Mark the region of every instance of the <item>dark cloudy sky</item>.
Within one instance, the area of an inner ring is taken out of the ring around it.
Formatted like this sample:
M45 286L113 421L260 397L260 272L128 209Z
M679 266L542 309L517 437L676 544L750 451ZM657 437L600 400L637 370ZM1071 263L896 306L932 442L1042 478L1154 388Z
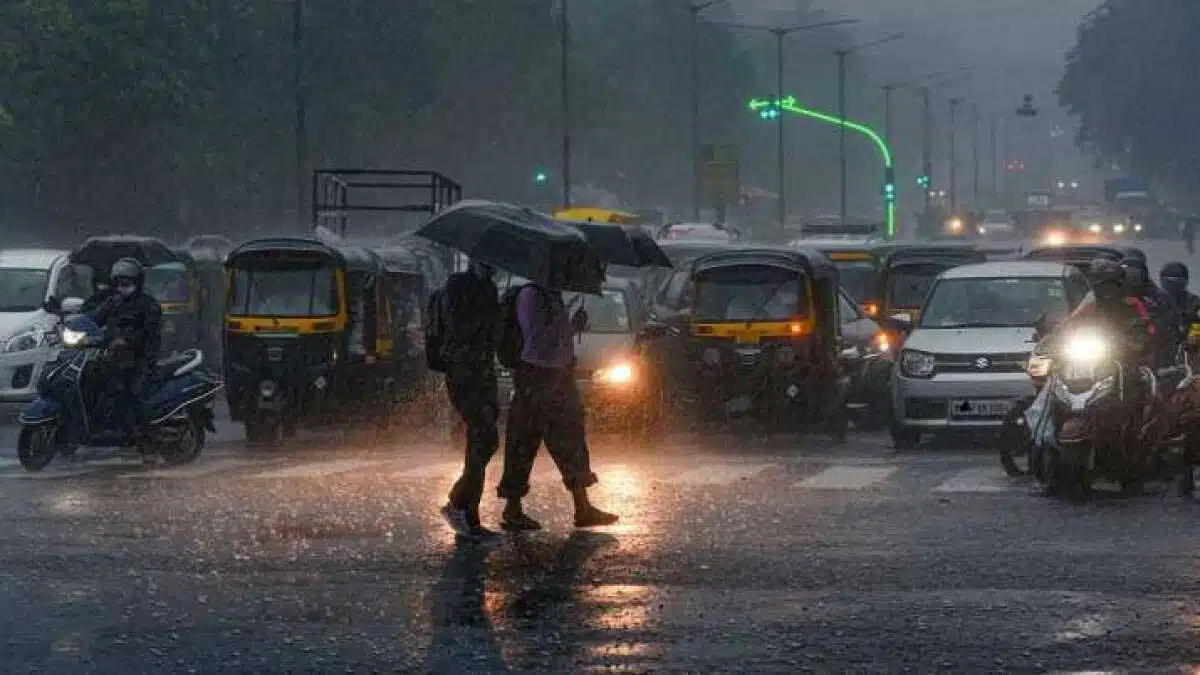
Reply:
M1038 95L1039 103L1052 104L1051 93L1062 73L1064 54L1072 45L1081 18L1099 4L1101 0L731 0L743 19L775 25L787 22L787 14L806 4L834 15L861 19L861 23L851 29L862 42L893 32L904 31L907 38L871 50L872 68L880 78L904 80L927 73L971 66L971 75L961 84L963 95L995 107L1010 99L1015 105L1024 91Z

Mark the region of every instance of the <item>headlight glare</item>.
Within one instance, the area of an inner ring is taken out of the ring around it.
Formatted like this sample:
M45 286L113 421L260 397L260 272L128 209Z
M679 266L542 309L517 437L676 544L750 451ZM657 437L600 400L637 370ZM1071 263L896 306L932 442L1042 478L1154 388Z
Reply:
M904 373L907 375L915 377L929 377L933 372L936 363L934 355L923 352L911 350L905 350L902 354L901 363Z
M1095 364L1105 357L1108 352L1108 343L1100 336L1088 333L1079 333L1070 337L1065 344L1064 351L1067 358L1074 363L1086 365Z
M623 385L632 382L634 378L634 370L631 364L625 363L619 363L612 366L598 370L594 374L593 378L601 383Z
M71 347L79 346L85 343L87 336L85 332L75 330L68 328L63 328L61 335L61 339L64 345Z

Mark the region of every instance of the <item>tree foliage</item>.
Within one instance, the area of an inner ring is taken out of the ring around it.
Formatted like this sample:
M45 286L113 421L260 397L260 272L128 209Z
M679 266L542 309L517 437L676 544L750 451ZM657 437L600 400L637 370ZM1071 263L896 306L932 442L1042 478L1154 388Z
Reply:
M1194 113L1200 106L1200 89L1195 76L1195 67L1200 61L1200 4L1190 0L1108 0L1085 19L1079 31L1076 45L1068 52L1066 72L1057 90L1061 102L1080 120L1079 143L1085 149L1128 170L1141 174L1167 191L1179 194L1195 193L1200 186L1200 119Z
M9 229L32 226L67 237L98 231L137 231L173 234L296 227L295 194L293 0L6 0L0 4L0 214ZM370 0L308 0L302 67L308 98L310 168L329 165L436 169L459 179L471 194L534 202L554 199L530 180L535 167L547 167L558 181L560 144L558 0L443 0L411 3ZM690 19L685 0L578 0L571 2L572 44L569 64L576 179L590 180L641 203L685 205L690 195ZM769 90L754 63L754 39L701 21L699 34L704 140L737 141L769 137L743 106L749 97ZM742 154L750 174L758 158ZM762 166L773 166L774 156L763 153Z

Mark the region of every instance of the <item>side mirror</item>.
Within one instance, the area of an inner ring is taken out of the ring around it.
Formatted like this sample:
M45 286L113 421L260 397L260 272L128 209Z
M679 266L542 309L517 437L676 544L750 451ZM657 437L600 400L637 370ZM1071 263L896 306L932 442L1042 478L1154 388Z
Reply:
M885 318L880 321L895 331L907 333L912 330L912 318L911 314L905 313L897 313Z
M839 359L844 360L853 360L859 356L859 349L856 347L848 347L840 350L839 355Z
M57 297L51 296L43 302L42 307L45 311L52 314L56 314L62 311L62 303Z
M671 333L671 327L665 324L655 320L650 320L642 328L639 335L642 340L656 340L664 338Z
M60 304L61 310L64 314L76 314L80 313L85 302L84 299L75 297L70 297L62 300Z

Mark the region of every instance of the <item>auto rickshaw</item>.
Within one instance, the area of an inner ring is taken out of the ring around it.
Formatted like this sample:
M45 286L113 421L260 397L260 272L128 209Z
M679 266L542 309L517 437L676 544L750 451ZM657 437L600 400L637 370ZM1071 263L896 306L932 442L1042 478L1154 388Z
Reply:
M876 253L882 257L880 277L877 283L879 304L876 316L881 319L898 318L913 324L919 316L926 296L937 276L948 269L967 264L986 262L987 258L984 253L970 246L958 246L906 244L891 244L878 247Z
M225 373L231 419L244 423L249 441L276 444L300 426L347 426L368 419L380 430L389 426L392 417L394 397L393 325L388 275L379 256L367 249L349 246L331 246L308 238L265 238L242 244L226 257L227 286L224 323Z
M868 243L839 243L819 244L815 245L832 263L838 270L841 285L872 319L878 316L881 302L878 282L881 271L881 262L872 245Z
M144 290L159 302L162 312L161 328L162 336L162 352L167 353L201 347L204 341L202 313L206 298L203 288L196 274L194 259L187 252L175 251L176 260L145 268ZM205 349L205 355L209 357L209 351Z
M1023 259L1029 260L1061 262L1076 267L1086 275L1090 274L1090 266L1092 261L1097 258L1105 258L1118 262L1127 257L1138 257L1145 258L1145 253L1135 247L1121 246L1077 244L1075 245L1051 246L1040 247L1030 251L1024 255Z
M839 361L840 329L837 269L816 250L791 248L739 247L682 262L664 285L645 331L650 349L674 390L667 398L697 403L704 418L710 421L726 420L731 415L749 414L773 426L826 421L836 438L844 438L847 421L845 401L846 384Z

